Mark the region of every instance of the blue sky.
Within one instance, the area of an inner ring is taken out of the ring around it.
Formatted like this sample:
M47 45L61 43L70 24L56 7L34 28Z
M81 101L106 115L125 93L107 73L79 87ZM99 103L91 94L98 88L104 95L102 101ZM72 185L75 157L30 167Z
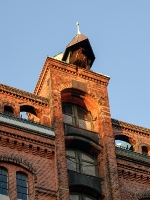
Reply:
M80 21L80 31L89 38L91 44L96 57L92 70L101 73L111 76L108 88L109 94L109 99L111 110L111 116L116 119L143 126L150 128L150 107L149 105L150 93L149 89L150 81L150 0L99 0L89 1L82 0L69 1L65 0L61 1L43 0L45 1L31 0L17 0L13 1L9 0L1 1L0 8L0 82L26 91L33 92L35 86L39 75L47 55L52 56L64 51L66 46L76 34L76 22Z

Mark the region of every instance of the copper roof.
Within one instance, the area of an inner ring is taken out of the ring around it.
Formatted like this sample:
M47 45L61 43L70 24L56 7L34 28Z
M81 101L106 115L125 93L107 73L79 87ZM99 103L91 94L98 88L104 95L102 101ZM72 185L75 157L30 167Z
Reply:
M67 48L76 44L87 39L88 39L85 35L81 34L77 34L73 39L67 46L66 48Z

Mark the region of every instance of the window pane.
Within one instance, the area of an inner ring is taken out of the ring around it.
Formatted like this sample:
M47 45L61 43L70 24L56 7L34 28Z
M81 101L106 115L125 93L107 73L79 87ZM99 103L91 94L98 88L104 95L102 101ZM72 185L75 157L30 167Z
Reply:
M21 181L21 186L26 187L27 187L27 181Z
M1 193L4 195L8 195L8 190L6 189L2 189L3 192Z
M27 179L26 175L22 174L21 179L22 180L28 181L27 180Z
M70 170L76 171L76 163L75 159L71 158L67 158L67 168Z
M18 193L17 196L18 199L22 199L22 194L20 193Z
M79 200L79 195L70 195L70 200Z
M27 176L23 173L18 172L16 176L17 180L16 179L17 183L17 198L23 200L27 200L28 198L28 187Z
M66 153L68 156L75 157L75 151L71 150L67 150Z
M91 122L89 121L84 120L80 119L77 121L79 121L78 124L79 122L79 127L84 129L91 130L92 129L91 126Z
M5 169L1 168L0 169L0 194L7 195L8 195L8 178L7 171Z
M7 171L5 169L1 169L1 174L7 176Z
M64 114L63 115L63 122L69 124L73 124L73 121L72 118L73 120L72 116L71 116Z
M72 112L72 105L66 104L67 105L63 105L62 109L64 114L70 114L71 116Z
M88 161L92 163L94 163L94 159L93 159L89 156L83 153L81 153L82 157L83 160Z
M88 117L87 112L88 111L86 111L81 108L77 106L78 117L82 119L88 119L87 115Z
M82 170L84 174L93 175L91 176L96 176L95 171L95 166L92 164L86 162L82 162L83 166L82 164Z
M0 175L0 182L6 182L7 184L7 176Z

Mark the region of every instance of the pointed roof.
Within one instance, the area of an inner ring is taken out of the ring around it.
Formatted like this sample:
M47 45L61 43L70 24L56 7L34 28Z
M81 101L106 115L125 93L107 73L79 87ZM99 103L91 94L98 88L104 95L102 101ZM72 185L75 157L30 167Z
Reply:
M81 47L82 48L86 50L87 52L88 57L91 59L91 67L95 59L95 56L93 50L89 41L88 37L87 37L79 32L66 47L63 57L62 56L62 61L65 61L68 55L70 50L73 51L74 51L79 48Z
M88 39L85 35L81 34L77 34L67 46L66 48L67 48L76 44L83 41Z

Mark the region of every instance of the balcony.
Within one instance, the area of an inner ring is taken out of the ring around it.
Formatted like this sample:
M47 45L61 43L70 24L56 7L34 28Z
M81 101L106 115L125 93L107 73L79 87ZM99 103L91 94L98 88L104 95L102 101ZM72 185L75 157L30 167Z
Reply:
M45 135L49 137L53 137L54 139L55 135L54 132L50 127L36 123L32 121L20 118L14 117L13 115L3 114L5 113L0 113L0 124L2 124L13 127L20 129L25 130L29 132L35 132L40 134Z
M142 164L140 165L150 166L150 156L145 155L140 153L134 152L134 151L119 147L116 147L116 154L117 158L129 161L135 163Z
M80 186L88 187L94 190L99 194L101 194L102 188L101 190L101 186L102 180L101 179L97 177L91 176L84 174L79 173L74 171L68 170L69 178L69 186L71 187L75 186L79 186L82 187Z
M79 128L68 124L65 124L65 134L69 136L69 135L72 136L77 136L82 137L91 141L97 144L99 144L99 139L98 134L92 131L91 131L84 129Z

